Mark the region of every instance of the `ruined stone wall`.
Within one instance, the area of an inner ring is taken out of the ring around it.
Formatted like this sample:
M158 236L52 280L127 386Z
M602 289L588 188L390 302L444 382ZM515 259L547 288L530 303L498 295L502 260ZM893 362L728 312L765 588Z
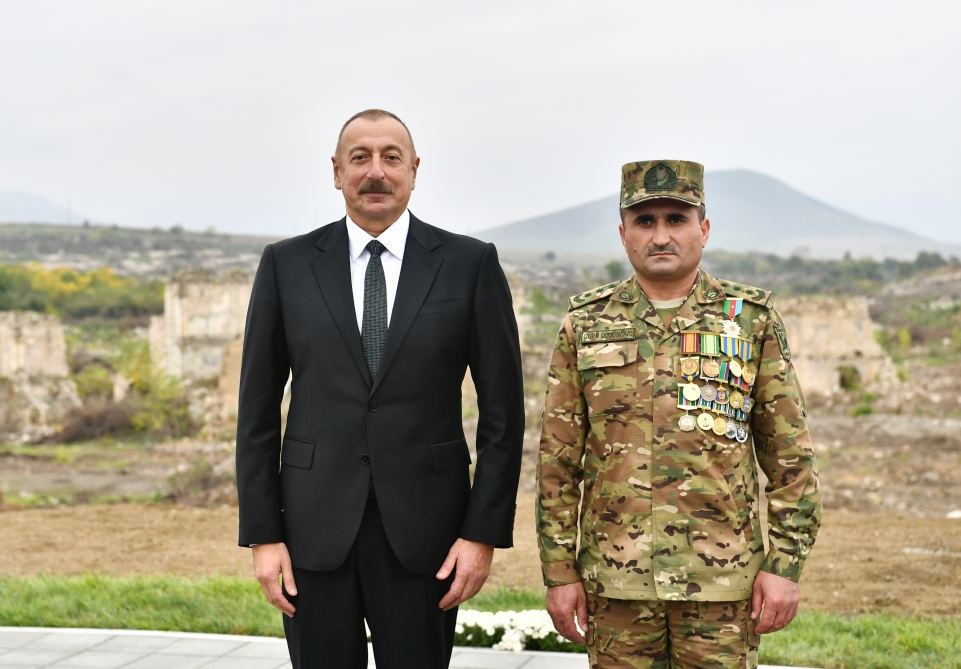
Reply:
M66 360L66 349L63 330L59 320L55 317L34 312L0 312L0 376L11 377L19 373L39 377L65 377L69 373Z
M206 423L230 423L236 416L242 342L251 282L249 275L221 277L204 276L181 277L166 286L164 316L152 319L150 330L151 354L166 372L185 381L192 390L197 417ZM806 297L777 300L777 306L785 321L794 363L806 395L830 396L840 390L841 367L857 368L863 386L870 388L882 388L897 382L894 366L874 337L875 325L870 319L867 298ZM468 374L463 387L465 419L469 430L476 418L473 402L476 396ZM511 281L515 310L522 333L527 320L520 310L526 299L525 286L515 280ZM537 397L538 406L528 405L528 411L539 412L542 398Z
M31 312L0 312L0 439L25 440L47 435L55 431L69 410L80 405L75 384L69 377L63 328L59 320L52 316Z
M778 300L776 305L784 320L795 366L805 395L818 394L828 396L840 391L840 368L849 367L857 369L862 383L865 387L884 388L898 381L893 363L875 339L876 326L869 316L867 298L804 297Z
M151 322L151 354L156 363L170 375L194 381L216 381L221 373L225 347L232 341L242 339L251 285L249 278L233 275L225 278L204 277L199 281L189 276L176 279L165 285L164 317L155 317Z
M152 317L150 325L150 347L152 359L165 372L185 382L193 416L198 422L213 430L229 426L236 417L242 345L252 279L248 274L236 272L224 276L195 272L180 275L165 286L164 316ZM289 400L285 399L285 409Z

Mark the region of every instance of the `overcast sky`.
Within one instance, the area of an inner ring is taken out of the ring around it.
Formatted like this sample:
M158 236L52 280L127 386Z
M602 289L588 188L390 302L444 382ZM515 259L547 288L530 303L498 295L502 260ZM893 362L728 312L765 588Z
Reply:
M284 235L299 234L342 216L341 194L333 189L329 158L342 120L364 107L384 107L400 115L411 128L422 162L411 207L422 219L456 231L475 230L570 206L615 192L623 161L673 156L699 160L710 169L744 168L765 172L814 197L874 220L894 224L938 240L961 242L961 77L958 3L945 0L884 1L806 0L802 2L632 1L342 2L215 0L0 0L0 190L34 192L101 221Z

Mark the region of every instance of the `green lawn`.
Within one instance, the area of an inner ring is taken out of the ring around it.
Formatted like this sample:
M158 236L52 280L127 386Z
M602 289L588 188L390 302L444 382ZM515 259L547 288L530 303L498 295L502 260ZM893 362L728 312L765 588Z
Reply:
M148 629L271 636L283 636L280 615L262 599L258 586L247 579L231 577L196 579L169 577L118 578L114 577L64 577L50 576L25 579L0 578L0 626L32 626ZM897 617L885 614L846 616L803 612L786 631L764 637L760 660L765 663L841 669L961 669L961 619ZM468 603L467 608L488 611L538 609L543 606L542 592L492 588Z

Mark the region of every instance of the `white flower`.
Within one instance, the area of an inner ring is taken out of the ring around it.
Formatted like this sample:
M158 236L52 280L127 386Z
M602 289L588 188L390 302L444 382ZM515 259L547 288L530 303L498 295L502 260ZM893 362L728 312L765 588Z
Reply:
M463 634L466 628L475 627L481 629L489 636L493 636L499 631L503 632L501 638L494 646L495 649L519 652L525 649L528 640L535 639L540 640L550 638L553 634L555 639L562 642L563 638L555 631L549 615L543 610L487 612L466 609L459 612L456 632ZM470 640L471 636L465 638Z
M501 640L493 646L496 649L517 652L524 650L525 644L525 635L520 629L513 628L505 630Z

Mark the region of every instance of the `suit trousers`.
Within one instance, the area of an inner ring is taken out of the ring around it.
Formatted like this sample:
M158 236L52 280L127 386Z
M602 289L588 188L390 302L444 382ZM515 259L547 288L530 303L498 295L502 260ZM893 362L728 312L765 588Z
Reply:
M447 669L453 648L457 609L442 611L437 605L452 583L453 575L439 582L432 573L424 575L411 574L400 564L389 543L382 524L376 497L369 497L355 542L344 564L335 570L322 572L293 568L298 596L286 595L297 609L294 618L282 617L293 669L356 669L367 667L368 656L364 620L370 629L375 662L378 669Z

